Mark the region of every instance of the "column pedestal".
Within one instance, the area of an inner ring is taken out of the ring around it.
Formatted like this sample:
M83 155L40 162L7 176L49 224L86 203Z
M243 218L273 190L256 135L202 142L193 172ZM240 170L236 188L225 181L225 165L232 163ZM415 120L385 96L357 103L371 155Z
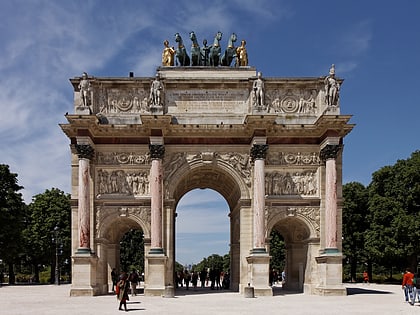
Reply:
M147 274L144 292L144 296L166 296L166 281L165 277L166 271L166 263L168 258L163 254L152 254L152 250L146 257L147 261L147 267L146 274Z
M314 294L325 296L342 296L347 295L346 289L342 283L342 262L343 256L339 253L333 253L327 254L315 258L318 265L318 271L320 283L314 289Z
M254 288L254 292L255 296L273 296L272 288L268 285L269 281L268 274L269 276L269 269L270 257L268 253L257 253L253 252L251 255L246 258L250 269L250 286Z
M98 258L89 254L77 254L72 257L73 264L72 277L72 283L70 291L70 296L92 296L99 295L101 290L97 287L96 278Z

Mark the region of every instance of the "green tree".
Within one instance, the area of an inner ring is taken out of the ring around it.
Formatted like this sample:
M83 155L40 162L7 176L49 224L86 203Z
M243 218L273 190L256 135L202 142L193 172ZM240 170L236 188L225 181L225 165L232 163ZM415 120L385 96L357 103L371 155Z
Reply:
M270 254L271 258L270 265L270 270L274 269L281 273L285 266L285 258L286 254L285 247L285 243L282 235L277 231L273 229L270 235Z
M24 232L27 247L26 252L30 262L33 266L34 270L34 281L39 282L39 267L42 265L51 265L51 283L54 283L55 277L54 271L57 257L59 260L59 265L70 258L71 252L71 212L70 195L56 188L50 190L46 190L44 193L34 196L31 203L28 207L27 222L27 226ZM55 250L58 250L58 258Z
M24 213L25 205L23 201L22 196L18 191L24 188L18 185L17 174L11 173L8 165L0 164L0 258L9 266L9 283L13 284L15 282L15 278L13 265L19 261L19 257L23 250L22 243L22 231L24 223Z
M123 237L120 243L120 264L123 271L129 272L133 269L139 270L140 274L144 272L144 234L142 230L129 230Z
M352 281L357 279L356 278L358 263L365 261L370 267L370 260L365 251L365 244L364 235L369 227L369 223L367 219L368 211L368 189L360 183L356 182L352 182L344 185L343 188L343 195L344 199L343 208L342 230L343 238L343 252L350 264L350 277ZM371 271L369 275L371 279Z
M420 252L420 244L418 240L420 239L420 151L415 151L408 160L398 160L396 164L392 166L387 166L382 168L373 174L371 183L369 186L369 215L370 227L366 235L366 244L371 255L380 263L390 268L395 265L401 269L408 266L414 269L417 265L417 256Z

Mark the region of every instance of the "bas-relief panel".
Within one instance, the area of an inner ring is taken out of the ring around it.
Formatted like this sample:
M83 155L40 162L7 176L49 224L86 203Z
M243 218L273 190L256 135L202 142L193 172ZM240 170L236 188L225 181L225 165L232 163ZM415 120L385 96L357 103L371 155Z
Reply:
M141 88L107 88L101 87L96 89L92 92L93 96L93 112L96 113L108 114L117 113L150 113L149 100L149 92Z
M286 196L296 195L312 197L318 196L318 184L319 182L318 177L317 170L307 170L303 171L295 170L297 171L289 170L283 170L281 171L276 171L266 172L265 177L265 194L272 196Z
M136 196L134 197L150 196L150 187L149 170L109 170L99 168L101 169L97 169L96 190L96 194L97 198L103 198L115 196Z
M272 90L267 90L265 98L266 98L267 108L267 113L292 114L301 114L316 115L320 112L320 108L318 100L318 91L315 89L270 89Z

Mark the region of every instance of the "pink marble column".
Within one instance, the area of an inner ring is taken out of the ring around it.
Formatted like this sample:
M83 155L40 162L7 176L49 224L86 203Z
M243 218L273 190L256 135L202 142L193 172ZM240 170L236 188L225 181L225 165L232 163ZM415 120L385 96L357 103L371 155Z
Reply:
M76 145L77 153L79 157L79 175L78 196L78 221L79 247L78 252L90 252L90 160L94 153L93 148L89 145Z
M251 157L254 163L253 209L254 214L253 231L254 247L253 252L265 252L265 205L265 159L268 148L268 145L264 144L254 144L251 150Z
M328 145L321 150L321 157L325 162L325 171L326 175L325 184L325 249L328 251L337 251L337 182L336 159L338 152L340 149L340 145Z
M151 248L150 253L158 254L163 253L162 244L162 220L163 198L163 172L162 161L164 153L164 145L152 145L152 143L149 147L151 155L152 161L150 176L151 205Z

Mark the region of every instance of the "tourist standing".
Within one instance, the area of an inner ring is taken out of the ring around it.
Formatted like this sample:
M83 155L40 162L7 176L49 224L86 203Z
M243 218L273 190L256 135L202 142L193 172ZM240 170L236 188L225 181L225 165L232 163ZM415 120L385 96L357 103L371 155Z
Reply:
M134 268L129 277L129 280L131 284L131 292L132 296L134 296L136 295L136 291L137 285L139 281L139 276L135 269Z
M404 275L403 274L402 289L404 289L405 296L405 300L406 302L410 302L411 305L414 305L414 297L413 283L414 275L409 268L407 268Z
M112 292L115 292L115 287L118 281L118 275L116 269L117 268L113 268L111 272L112 286Z

